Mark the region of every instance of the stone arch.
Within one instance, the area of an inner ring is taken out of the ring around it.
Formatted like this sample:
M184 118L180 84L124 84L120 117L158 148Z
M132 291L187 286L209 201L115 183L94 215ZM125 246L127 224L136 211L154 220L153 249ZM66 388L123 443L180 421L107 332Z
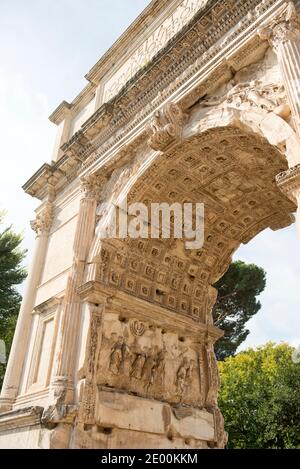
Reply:
M119 205L126 196L129 203L142 202L148 205L152 202L203 202L205 206L205 240L203 248L194 252L185 250L181 240L101 240L95 237L89 257L86 281L106 284L112 291L119 290L205 323L211 324L211 310L217 294L212 286L227 270L233 254L241 243L247 243L257 234L268 227L275 230L288 226L294 220L291 214L297 207L277 188L275 176L288 168L287 158L293 158L297 138L288 123L274 113L256 109L240 110L230 107L210 110L203 117L203 108L196 107L191 113L183 129L180 141L161 152L149 150L141 162L130 166L125 180L112 195L113 204ZM102 215L101 223L106 223L109 214ZM275 133L271 131L275 126L279 130Z
M220 108L206 109L201 106L196 107L192 113L189 124L184 131L184 137L187 138L218 127L233 127L238 128L248 133L252 133L265 139L271 145L277 148L286 158L289 168L300 163L300 143L299 138L290 124L286 119L284 115L279 115L282 111L278 110L279 114L255 107L254 108L249 105L245 108L241 109L225 105Z

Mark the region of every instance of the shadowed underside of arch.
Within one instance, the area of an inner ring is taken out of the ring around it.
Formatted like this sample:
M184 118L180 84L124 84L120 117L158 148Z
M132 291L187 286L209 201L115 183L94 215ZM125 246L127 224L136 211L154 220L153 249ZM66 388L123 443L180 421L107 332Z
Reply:
M87 281L104 284L111 291L122 291L207 324L211 323L211 310L217 293L211 286L226 272L235 251L241 243L247 243L257 234L267 228L275 230L288 226L293 220L294 204L284 196L276 186L275 176L287 168L285 156L262 136L235 126L213 128L188 138L164 153L151 153L126 184L126 189L122 188L116 198L118 202L126 196L128 203L142 202L148 206L153 202L182 203L189 202L205 204L205 241L203 247L197 250L186 250L182 240L133 239L117 240L95 240L92 256L93 274Z

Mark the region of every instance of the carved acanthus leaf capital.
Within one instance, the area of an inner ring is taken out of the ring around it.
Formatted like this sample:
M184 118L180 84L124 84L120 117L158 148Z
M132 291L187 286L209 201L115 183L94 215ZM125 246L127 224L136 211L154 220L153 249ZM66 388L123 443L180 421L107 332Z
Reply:
M147 126L146 130L149 136L148 144L153 149L159 151L163 151L171 144L180 141L185 118L185 116L179 106L174 103L170 102L165 104L162 109L156 111Z
M287 6L284 10L268 27L260 29L258 32L260 37L264 40L268 40L272 46L277 50L280 45L286 41L295 40L300 38L300 18L296 10L295 6L293 2L288 2Z
M52 225L53 219L53 205L51 202L47 202L43 209L42 208L41 212L37 215L35 220L31 221L31 228L35 231L37 235L46 234L50 231Z
M106 180L106 178L104 177L100 177L94 174L88 174L88 175L81 177L80 181L81 183L81 190L83 198L87 198L98 199L100 195L103 186Z

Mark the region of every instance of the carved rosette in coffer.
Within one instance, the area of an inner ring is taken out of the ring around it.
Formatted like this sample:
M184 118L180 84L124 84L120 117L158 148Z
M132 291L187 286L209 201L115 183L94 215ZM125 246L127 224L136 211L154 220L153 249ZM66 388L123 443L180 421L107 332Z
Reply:
M106 313L103 318L101 347L96 376L97 385L112 387L120 390L124 390L143 397L149 397L166 401L172 403L184 403L197 406L203 406L201 383L201 346L190 338L181 337L176 333L166 331L159 327L134 319L120 319L117 313Z

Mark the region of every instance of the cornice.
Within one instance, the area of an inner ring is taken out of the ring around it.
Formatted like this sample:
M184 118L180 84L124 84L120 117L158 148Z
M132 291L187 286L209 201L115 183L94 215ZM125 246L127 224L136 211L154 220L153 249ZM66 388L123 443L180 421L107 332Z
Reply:
M65 118L69 113L72 106L71 104L66 101L63 101L55 110L49 117L49 120L53 123L57 125L59 125Z
M35 196L39 192L39 188L42 188L49 178L52 176L53 172L53 166L47 163L46 163L41 166L41 168L22 186L23 190L30 195Z
M104 155L123 141L130 132L139 127L140 131L135 133L138 138L145 135L145 124L155 109L159 109L163 103L171 97L174 102L180 103L182 109L186 110L213 88L231 78L233 69L237 70L248 64L252 51L265 50L269 45L258 36L257 29L266 23L287 5L284 0L237 0L210 1L204 11L199 11L188 25L183 28L153 59L150 63L136 74L109 103L105 103L62 148L65 154L59 161L50 167L52 180L57 179L58 188L88 168L96 161L103 160ZM24 187L27 192L41 199L43 198L42 183L38 183L40 176L38 172ZM222 41L226 33L226 39Z
M16 410L5 413L0 414L0 430L5 430L5 431L23 428L26 427L39 425L41 422L41 418L43 411L43 407L31 407L19 410Z
M144 316L145 321L156 322L163 326L165 320L170 330L170 324L172 324L171 328L176 332L185 330L185 334L198 337L201 335L204 337L209 336L213 342L221 338L225 334L222 330L212 325L195 322L189 315L177 315L175 320L173 312L156 304L148 302L146 305L144 301L137 297L121 291L117 291L113 288L98 282L91 281L80 286L77 291L79 295L83 300L93 304L102 303L104 298L108 308L111 304L118 311L122 310L124 317L135 317L138 312L140 318ZM111 298L113 298L113 302L110 302ZM134 309L132 306L134 303Z
M95 96L96 86L90 83L79 93L79 95L70 103L64 101L59 105L49 117L50 122L55 123L53 124L59 125L68 115L72 114L80 109L90 102L93 98Z
M297 204L296 195L297 192L300 193L300 164L297 165L281 173L276 177L276 181L278 186L281 190L284 193L292 200Z
M62 298L60 298L56 296L55 296L34 307L32 314L42 314L57 307L62 301Z

